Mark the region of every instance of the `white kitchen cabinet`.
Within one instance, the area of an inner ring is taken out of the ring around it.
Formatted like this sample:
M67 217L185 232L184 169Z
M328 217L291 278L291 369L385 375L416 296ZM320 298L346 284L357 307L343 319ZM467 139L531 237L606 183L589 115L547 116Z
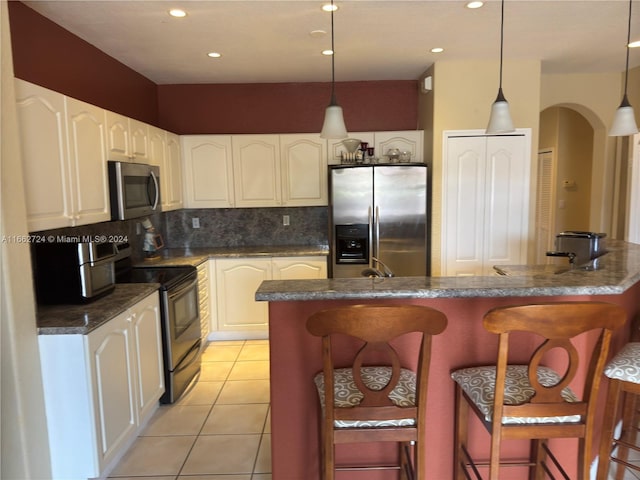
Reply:
M424 163L424 132L421 130L409 130L407 131L388 131L366 132L349 132L349 138L353 138L361 140L361 142L367 142L369 147L374 147L374 156L382 162L385 161L384 157L391 148L396 148L401 152L406 151L411 152L411 162ZM342 152L347 152L341 140L329 140L328 149L329 153L328 164L340 164Z
M216 259L216 275L218 318L218 331L246 332L255 334L259 332L266 334L268 326L268 303L255 301L255 293L262 281L271 279L271 258L251 258L229 259Z
M156 166L160 167L161 211L168 211L182 208L183 204L182 191L182 173L181 150L179 136L161 129L153 126L149 126L149 163Z
M28 229L34 231L108 221L110 216L107 167L105 153L106 130L103 110L99 108L27 82L16 80L17 106L20 128L26 194Z
M327 278L327 257L317 256L309 257L297 257L273 258L272 263L273 268L272 273L272 280L319 279Z
M66 109L69 155L72 176L71 187L73 193L74 217L73 226L109 221L111 219L110 212L107 163L105 153L106 130L103 110L95 106L66 96Z
M445 132L443 176L441 259L442 276L494 275L493 265L525 264L527 257L531 136L529 129L522 129L511 135L487 136L480 132Z
M107 134L107 151L106 155L108 160L123 161L141 163L149 163L150 152L149 147L149 126L143 122L121 115L111 111L105 110L105 118Z
M37 231L74 225L74 211L71 166L69 160L67 145L65 105L64 95L21 80L16 80L17 109L23 159L23 171L25 187L28 231Z
M210 329L211 316L210 297L210 270L209 261L206 261L197 266L198 287L199 312L201 325L201 337L205 343L206 342Z
M86 335L75 334L63 335L42 335L38 336L52 468L53 479L81 479L101 477L115 465L125 451L133 442L157 407L164 388L158 292L154 293Z
M347 150L343 143L343 139L330 139L328 142L328 164L341 164L342 153L347 153ZM357 139L362 142L366 142L370 147L375 147L375 132L349 132L349 138ZM380 153L375 151L374 153L377 157Z
M281 206L281 188L280 147L278 135L233 135L232 140L235 207L274 207Z
M184 187L184 208L229 208L234 206L234 182L232 156L232 141L230 135L190 135L181 137L183 157Z
M264 280L286 280L327 278L327 258L323 256L308 256L306 257L230 258L219 258L215 260L215 272L217 311L217 327L211 338L220 339L268 338L268 303L255 301L255 292Z
M424 159L423 144L423 131L417 130L412 130L408 131L397 131L375 132L375 155L379 158L386 155L390 149L395 148L401 152L406 151L411 152L411 162L416 162L423 163Z
M138 380L134 383L137 387L137 407L136 411L137 419L137 425L144 425L155 411L158 404L158 400L164 392L165 388L164 383L162 340L158 294L153 294L138 303L130 309L131 315L131 326L133 345L133 358L135 362L135 370Z
M318 135L300 134L280 135L281 168L282 180L282 206L324 206L328 204L327 171L327 142Z
M179 136L170 132L166 132L166 149L164 174L161 168L161 183L165 187L161 187L162 207L163 212L183 208L182 160L180 140Z

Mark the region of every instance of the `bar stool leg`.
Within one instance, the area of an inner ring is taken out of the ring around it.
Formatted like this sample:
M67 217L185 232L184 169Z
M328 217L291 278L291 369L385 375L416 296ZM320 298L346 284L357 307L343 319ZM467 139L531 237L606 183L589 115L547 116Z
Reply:
M636 445L637 424L633 421L635 420L636 396L623 390L622 395L623 414L622 415L622 429L620 439L625 442ZM625 462L628 462L629 448L619 443L616 457ZM624 477L625 469L622 465L617 465L616 480L623 480Z
M605 411L609 415L605 415L602 426L601 438L599 452L599 463L597 473L597 480L607 480L610 464L610 459L614 442L613 437L614 430L618 417L618 411L620 396L622 392L622 382L612 378L609 383L609 388L607 396Z
M467 403L462 397L462 390L456 382L455 408L456 412L455 425L454 452L454 480L464 480L468 477L465 474L463 465L467 460L462 450L466 448L468 432L469 412L469 407Z

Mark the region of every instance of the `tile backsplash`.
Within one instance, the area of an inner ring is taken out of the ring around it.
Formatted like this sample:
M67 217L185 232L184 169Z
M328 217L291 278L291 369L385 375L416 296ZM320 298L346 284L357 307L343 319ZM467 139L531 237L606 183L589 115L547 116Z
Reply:
M328 245L328 207L292 207L288 208L245 208L223 209L184 209L165 213L164 225L165 243L168 247L215 247L324 245ZM289 225L285 226L282 219L288 215ZM199 224L199 228L192 227L194 217Z
M194 209L186 209L154 214L148 217L157 231L162 235L166 248L230 247L257 246L328 246L328 207L286 207L282 208ZM70 227L31 233L58 239L77 237L88 239L104 237L109 241L128 241L132 247L134 261L141 260L144 230L139 224L145 217L124 221L112 221L76 227ZM198 218L199 228L193 228L193 218ZM283 225L283 216L288 216L289 226Z

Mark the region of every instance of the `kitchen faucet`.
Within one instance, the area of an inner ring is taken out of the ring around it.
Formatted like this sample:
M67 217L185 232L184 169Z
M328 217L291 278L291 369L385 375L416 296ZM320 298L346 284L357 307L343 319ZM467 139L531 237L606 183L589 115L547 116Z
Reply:
M381 276L388 277L393 277L394 275L393 271L383 262L377 258L372 256L372 260L383 267L384 274L379 275Z

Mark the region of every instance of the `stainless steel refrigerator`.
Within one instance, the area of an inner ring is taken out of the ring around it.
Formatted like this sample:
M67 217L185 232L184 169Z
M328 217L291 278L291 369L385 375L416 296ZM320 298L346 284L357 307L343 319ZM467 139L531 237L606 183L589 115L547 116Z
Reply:
M427 167L423 165L377 165L351 166L341 165L332 167L330 171L330 239L331 249L330 275L334 278L348 278L366 276L426 276L428 271L427 196Z

